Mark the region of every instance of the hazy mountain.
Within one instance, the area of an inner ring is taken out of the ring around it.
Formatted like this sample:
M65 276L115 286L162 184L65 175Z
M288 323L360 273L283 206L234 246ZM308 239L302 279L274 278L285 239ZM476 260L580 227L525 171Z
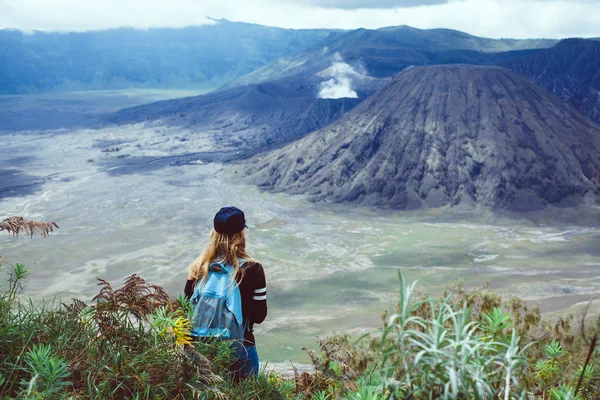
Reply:
M335 33L322 42L309 49L279 59L243 77L237 79L229 86L250 84L269 80L273 80L296 75L313 74L326 68L338 54L347 62L364 71L368 75L378 77L390 77L411 65L429 65L463 63L470 64L496 64L531 54L536 49L549 47L555 44L557 40L534 40L490 39L473 36L462 32L445 29L422 30L406 26L400 26L374 30L360 29L343 33Z
M244 180L271 190L307 195L314 200L360 203L397 208L436 207L448 204L469 207L478 204L499 208L526 210L540 208L546 204L573 205L583 201L594 202L600 199L600 127L527 78L505 68L457 65L408 68L387 85L335 122L288 146L233 168Z
M595 121L600 123L600 42L595 40L575 39L566 39L549 49L545 49L504 65L517 71L534 80Z
M18 93L57 90L92 89L113 89L139 87L213 88L247 73L280 57L311 47L330 35L331 30L292 30L218 20L214 24L177 29L116 29L76 33L41 32L25 33L13 30L0 30L0 93Z
M353 88L356 92L356 98L319 98L320 86L329 76L328 71L323 71L321 75L276 81L219 91L200 96L164 101L122 110L110 117L109 122L121 124L144 122L151 125L170 126L184 129L186 134L193 134L197 132L213 132L212 138L218 146L227 149L234 148L252 153L277 144L297 139L334 121L388 81L361 76L353 77Z

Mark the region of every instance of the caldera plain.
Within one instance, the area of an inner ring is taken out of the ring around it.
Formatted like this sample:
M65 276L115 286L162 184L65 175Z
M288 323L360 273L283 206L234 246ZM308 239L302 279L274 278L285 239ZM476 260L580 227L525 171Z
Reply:
M380 326L382 312L395 306L399 270L409 280L418 280L424 289L438 295L459 279L467 288L486 283L506 297L518 296L533 304L539 303L546 314L577 312L600 293L600 210L593 207L565 208L551 207L532 213L495 212L482 207L466 213L445 207L414 211L399 211L340 204L312 203L303 197L269 193L230 178L224 171L240 151L215 143L214 132L189 134L177 128L140 123L120 126L102 123L104 113L156 100L198 94L155 90L137 91L86 92L38 95L0 96L3 123L0 127L0 218L18 215L31 219L55 222L61 227L47 239L0 235L0 255L9 263L24 263L30 271L24 294L37 301L76 298L89 302L98 291L98 276L118 287L128 275L136 274L176 296L183 292L188 264L199 254L207 240L213 215L223 205L235 205L247 212L249 253L263 264L267 273L269 316L256 330L262 360L272 363L305 360L302 346L315 347L314 337L342 331L358 335Z

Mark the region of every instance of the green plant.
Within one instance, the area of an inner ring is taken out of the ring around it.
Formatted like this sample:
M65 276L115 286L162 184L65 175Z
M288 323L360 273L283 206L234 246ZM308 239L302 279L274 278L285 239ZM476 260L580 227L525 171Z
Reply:
M65 360L54 355L50 346L40 344L36 344L26 354L25 359L26 365L24 368L25 372L31 377L27 380L22 381L23 395L28 398L37 398L48 399L55 398L59 395L64 392L67 387L71 385L71 382L67 380L71 374L68 370L68 365Z
M584 368L583 366L579 366L572 376L572 381L580 383L578 395L580 393L583 398L588 399L593 399L595 394L598 393L598 389L597 384L600 379L600 375L598 372L597 368L592 365L588 365Z
M575 389L567 385L563 385L557 388L552 388L550 398L552 400L584 400L579 394L575 396Z
M540 382L542 395L544 397L547 390L559 380L558 377L560 370L560 365L567 352L563 349L558 341L552 341L551 343L545 346L544 358L537 361L534 366L535 373Z
M472 398L502 398L507 399L520 398L526 394L520 384L521 378L526 372L527 361L523 352L528 346L520 346L519 337L514 330L505 341L492 341L489 336L478 336L478 323L472 319L471 309L465 305L458 307L450 303L450 295L443 299L426 298L419 300L413 300L416 283L407 284L399 272L399 305L396 313L389 316L380 336L380 372L383 378L385 391L390 397L463 399ZM505 317L492 311L491 323L496 333L508 326Z
M180 346L191 345L192 341L192 337L190 336L191 326L190 320L183 315L184 313L180 308L170 312L164 307L160 307L156 311L155 315L153 317L153 326L159 329L158 335L165 335L173 337L176 345Z
M482 313L483 320L480 324L480 328L484 334L488 336L490 340L504 340L506 331L513 326L511 319L511 315L502 311L499 307L494 307L491 313Z
M315 392L312 396L311 400L328 400L332 398L332 394L330 392L323 390L321 391Z
M554 363L558 364L562 358L566 355L567 351L563 348L561 346L559 342L557 341L552 341L548 346L547 344L545 348L546 350L546 357L553 363Z
M371 387L361 386L358 391L347 393L347 400L384 400L385 398L381 393L380 389Z
M176 304L178 309L180 309L184 316L189 320L191 320L193 316L193 311L194 313L193 307L190 301L184 294L180 294L176 299Z
M8 290L3 294L2 298L5 299L7 305L9 305L22 291L24 287L23 280L27 278L28 274L28 270L21 264L17 263L9 268L9 277L7 281L8 285Z

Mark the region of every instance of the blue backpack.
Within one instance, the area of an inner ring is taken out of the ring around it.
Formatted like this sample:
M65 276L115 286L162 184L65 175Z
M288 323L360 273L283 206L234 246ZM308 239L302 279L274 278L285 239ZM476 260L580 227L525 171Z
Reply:
M244 340L244 325L242 319L242 302L239 287L233 276L236 267L224 263L214 262L209 267L209 273L198 283L190 300L193 307L194 313L191 321L192 325L191 335L195 337L216 337L224 339ZM240 267L244 261L240 260Z

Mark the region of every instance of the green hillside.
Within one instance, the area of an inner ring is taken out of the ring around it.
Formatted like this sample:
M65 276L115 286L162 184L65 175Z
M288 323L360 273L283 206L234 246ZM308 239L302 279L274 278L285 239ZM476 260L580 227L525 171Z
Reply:
M292 30L218 20L213 24L177 29L116 29L75 33L49 32L35 32L29 34L13 30L0 30L0 93L9 94L59 90L115 89L132 88L214 88L283 56L311 47L328 36L332 32L328 30Z

